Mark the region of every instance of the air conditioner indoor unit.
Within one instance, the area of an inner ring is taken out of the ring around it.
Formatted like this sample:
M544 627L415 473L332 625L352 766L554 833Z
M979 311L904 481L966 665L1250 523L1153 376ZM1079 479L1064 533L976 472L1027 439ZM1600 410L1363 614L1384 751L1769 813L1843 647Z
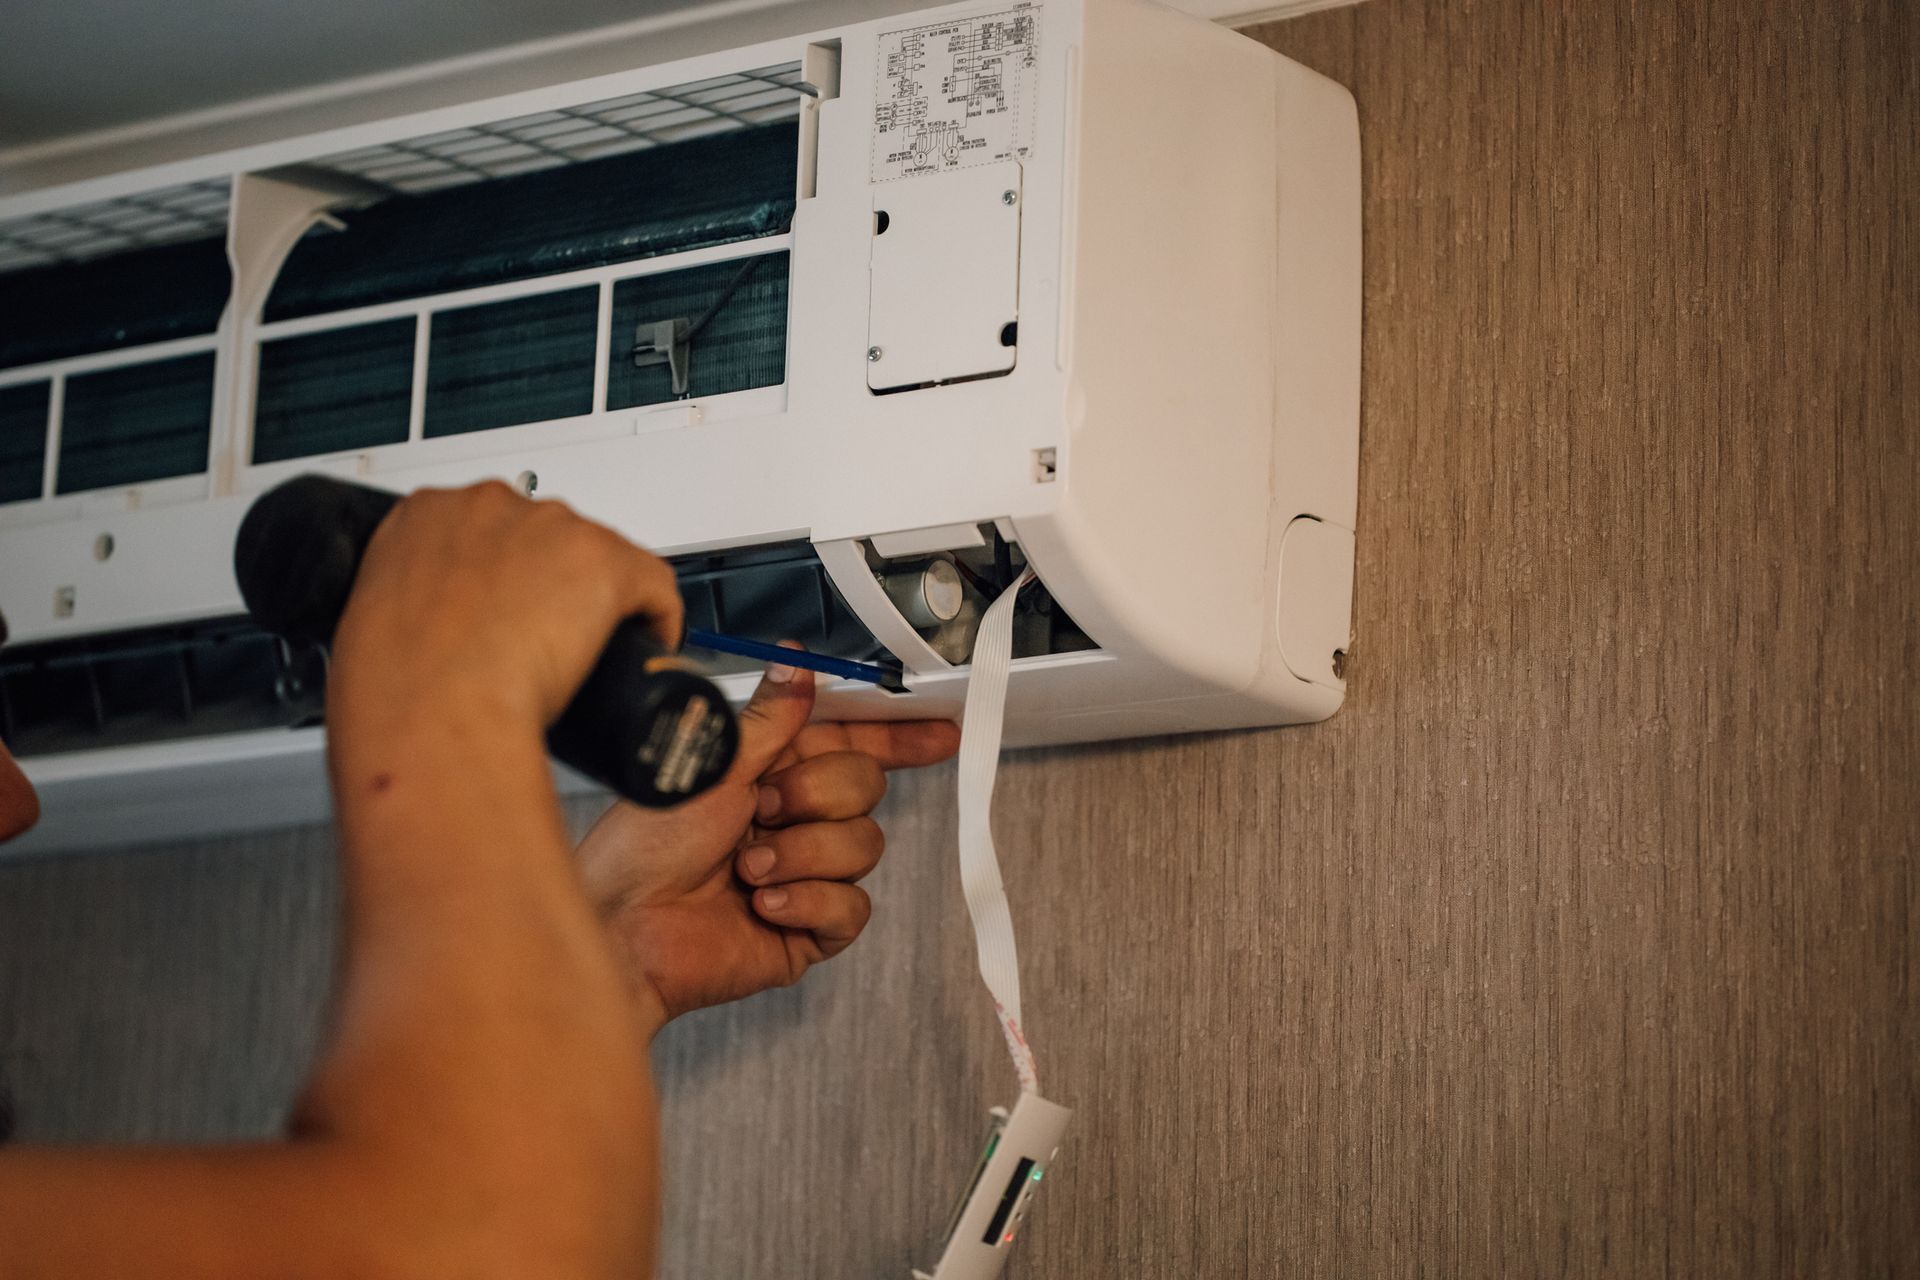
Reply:
M1138 0L1041 0L929 10L0 198L0 605L13 639L0 656L0 728L42 793L46 818L26 848L75 847L269 826L321 817L324 655L283 646L246 622L232 574L233 534L254 495L296 472L319 471L399 490L497 477L560 499L674 560L696 624L896 668L895 688L828 681L822 713L871 719L957 714L981 605L1025 564L1039 576L1018 614L1007 723L1010 744L1056 743L1321 720L1339 706L1351 604L1358 426L1360 204L1356 110L1344 89L1234 33ZM717 659L724 689L743 697L754 675Z

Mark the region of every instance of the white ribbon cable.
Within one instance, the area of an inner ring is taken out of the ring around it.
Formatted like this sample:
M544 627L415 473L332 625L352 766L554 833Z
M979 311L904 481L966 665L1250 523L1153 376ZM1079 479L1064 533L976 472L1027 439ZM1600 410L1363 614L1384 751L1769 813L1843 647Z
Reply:
M972 656L958 767L959 862L963 889L975 933L980 973L992 997L1023 1092L1038 1092L1035 1058L1021 1028L1018 961L1015 934L990 828L992 796L1001 746L1011 654L1012 620L1017 594L1034 577L1028 569L989 606L978 631Z

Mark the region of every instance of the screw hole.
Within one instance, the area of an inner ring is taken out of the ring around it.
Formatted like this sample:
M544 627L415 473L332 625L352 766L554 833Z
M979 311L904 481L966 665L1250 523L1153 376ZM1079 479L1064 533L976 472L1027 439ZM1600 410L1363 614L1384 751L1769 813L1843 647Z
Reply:
M105 562L113 555L116 545L115 540L110 533L102 533L97 538L94 545L94 555L97 561Z
M537 474L531 470L521 472L516 482L519 489L523 494L530 497L537 491L539 482Z
M1000 331L999 339L1001 346L1011 348L1017 345L1017 321L1005 323Z
M888 230L890 223L890 216L885 210L877 210L874 215L874 230L873 234L877 236L883 234Z

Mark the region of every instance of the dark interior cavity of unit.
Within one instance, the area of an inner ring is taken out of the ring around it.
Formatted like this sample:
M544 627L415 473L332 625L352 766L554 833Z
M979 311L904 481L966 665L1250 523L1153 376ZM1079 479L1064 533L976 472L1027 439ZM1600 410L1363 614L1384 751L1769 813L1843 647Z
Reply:
M943 659L958 666L970 662L976 633L983 613L1027 566L1020 545L1002 538L994 524L981 524L984 545L925 556L885 558L865 544L867 564L895 604L920 635ZM1013 622L1012 657L1020 659L1091 650L1099 647L1052 597L1043 584L1035 580L1016 599ZM960 583L951 617L925 611L921 585L934 570ZM943 566L951 566L952 574L947 576Z
M0 652L0 730L12 751L21 757L314 723L321 717L325 670L324 655L312 648L290 646L258 630L245 618L230 618L11 648Z
M215 236L0 274L0 368L9 368L214 333L230 294L230 272L224 237Z
M301 240L285 261L265 307L266 323L630 261L782 233L792 222L797 165L797 125L789 121L703 137L665 146L417 195L399 195L338 215L344 230L317 228Z
M800 541L672 558L686 607L688 627L773 643L790 640L815 653L898 669L898 661L847 608L809 541ZM759 663L731 655L701 653L702 665L719 674L755 670Z
M119 350L157 342L210 335L216 330L231 287L224 239L213 237L0 274L0 369ZM63 494L202 473L207 467L214 385L213 355L204 352L68 375L63 388L55 492ZM0 389L0 503L41 498L38 472L44 465L51 380Z
M607 158L418 195L396 196L342 215L346 229L311 231L288 257L266 307L268 322L643 259L781 234L791 226L797 158L795 125L784 121ZM615 410L780 384L785 377L789 255L780 251L614 281L605 405ZM594 408L600 291L588 285L435 311L430 315L422 434L434 438L580 416ZM409 435L416 322L402 318L262 342L251 460L261 463L403 442ZM641 338L669 335L656 361Z

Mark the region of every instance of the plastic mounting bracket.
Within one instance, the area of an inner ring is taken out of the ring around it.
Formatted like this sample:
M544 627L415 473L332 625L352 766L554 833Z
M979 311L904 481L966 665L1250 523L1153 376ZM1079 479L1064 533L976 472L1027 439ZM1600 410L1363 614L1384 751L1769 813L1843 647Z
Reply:
M683 317L672 320L642 323L637 326L635 342L630 352L634 368L642 368L665 364L669 367L673 394L677 397L687 396L690 384L690 322Z

